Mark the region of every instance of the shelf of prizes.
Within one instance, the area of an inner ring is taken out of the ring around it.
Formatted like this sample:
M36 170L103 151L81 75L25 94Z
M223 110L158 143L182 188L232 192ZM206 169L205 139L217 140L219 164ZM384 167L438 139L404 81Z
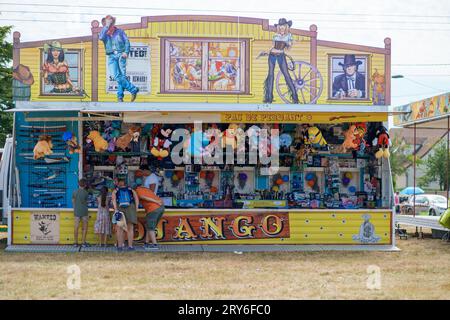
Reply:
M73 244L73 217L71 197L81 176L87 180L89 195L89 220L88 241L95 243L94 225L98 205L97 198L102 186L113 192L118 179L123 178L130 187L158 182L157 194L163 200L166 210L157 228L159 242L170 244L263 244L392 245L392 212L390 200L389 136L382 122L256 123L228 122L204 123L153 123L148 119L142 122L127 122L113 114L109 120L101 119L77 121L75 116L83 115L74 112L42 112L48 117L46 121L28 121L23 113L15 114L15 164L20 200L12 214L12 244ZM145 212L139 207L135 235L136 241L143 241L145 233ZM112 234L110 243L116 242Z

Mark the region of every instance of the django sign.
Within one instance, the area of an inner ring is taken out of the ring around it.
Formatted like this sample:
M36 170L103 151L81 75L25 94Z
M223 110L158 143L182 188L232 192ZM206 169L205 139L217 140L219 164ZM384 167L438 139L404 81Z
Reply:
M227 240L259 239L268 238L288 238L290 234L288 213L280 213L255 213L235 214L213 215L196 215L164 216L158 224L157 233L158 240L167 242L176 241Z

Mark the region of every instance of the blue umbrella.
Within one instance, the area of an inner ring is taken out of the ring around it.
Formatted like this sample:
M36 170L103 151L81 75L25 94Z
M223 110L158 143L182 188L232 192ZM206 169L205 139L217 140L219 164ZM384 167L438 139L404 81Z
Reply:
M411 195L416 194L424 194L425 192L421 188L417 187L408 187L399 192L401 193L399 194Z

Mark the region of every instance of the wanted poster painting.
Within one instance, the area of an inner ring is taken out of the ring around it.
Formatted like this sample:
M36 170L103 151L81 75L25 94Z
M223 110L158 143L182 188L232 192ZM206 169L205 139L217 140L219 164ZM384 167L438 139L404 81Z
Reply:
M126 76L132 84L139 88L140 94L146 93L150 93L151 87L151 77L150 70L151 72L150 61L150 46L140 43L130 43L130 51L126 63ZM106 66L107 75L106 80L106 89L107 93L116 93L118 88L116 82L107 65ZM106 58L106 64L109 62ZM125 94L129 94L127 90Z
M36 244L55 244L59 243L60 234L59 225L60 218L59 213L39 212L31 213L30 222L31 220L30 233L30 239L31 243Z

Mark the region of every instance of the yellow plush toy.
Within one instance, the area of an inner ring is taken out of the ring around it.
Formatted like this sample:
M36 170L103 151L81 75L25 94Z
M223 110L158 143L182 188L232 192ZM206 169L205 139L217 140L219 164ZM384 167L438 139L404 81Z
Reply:
M94 130L92 131L91 131L87 137L87 139L91 140L93 142L95 149L96 152L103 152L107 150L108 148L108 142L102 137L98 131Z
M51 136L47 135L41 135L40 137L39 135L39 140L35 146L33 150L34 158L36 160L45 157L45 155L50 155L53 153L52 150L53 146L52 144L52 140Z
M327 145L326 141L323 137L322 133L318 127L312 126L314 127L309 127L307 130L307 139L305 144L309 144L313 146L314 147L319 147Z

